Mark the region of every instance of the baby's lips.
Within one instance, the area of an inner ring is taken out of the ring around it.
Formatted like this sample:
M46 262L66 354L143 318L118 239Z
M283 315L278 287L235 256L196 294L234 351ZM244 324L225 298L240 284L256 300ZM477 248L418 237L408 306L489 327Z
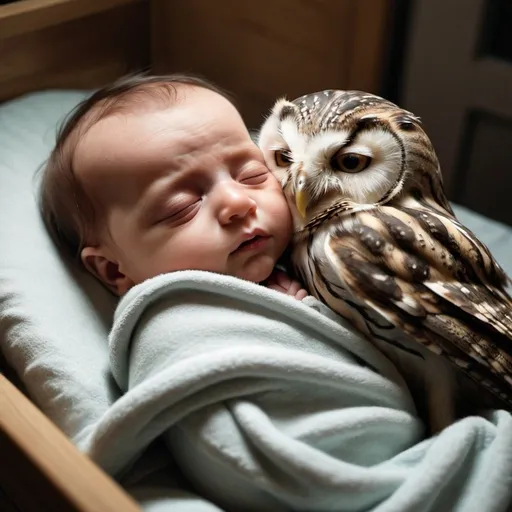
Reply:
M263 230L259 228L255 228L250 231L246 231L241 234L239 240L238 238L237 245L231 250L231 254L237 251L240 247L242 245L252 239L258 237L269 238L269 234Z

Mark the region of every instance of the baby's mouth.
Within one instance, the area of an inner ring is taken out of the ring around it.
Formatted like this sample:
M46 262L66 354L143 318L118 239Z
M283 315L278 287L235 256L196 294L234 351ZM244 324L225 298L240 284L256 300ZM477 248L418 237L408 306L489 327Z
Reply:
M257 250L262 248L266 245L270 238L270 236L263 234L251 234L250 237L240 243L236 249L232 253L232 254L236 253L252 251L253 250Z

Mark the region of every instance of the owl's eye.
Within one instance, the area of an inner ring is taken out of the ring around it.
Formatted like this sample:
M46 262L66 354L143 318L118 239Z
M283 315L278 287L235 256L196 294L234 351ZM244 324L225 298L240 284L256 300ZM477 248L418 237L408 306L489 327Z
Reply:
M289 150L276 150L274 154L275 162L278 167L288 167L291 163L292 162L291 157Z
M362 171L368 167L371 162L371 158L367 156L355 153L343 153L337 152L332 158L330 163L332 168L335 170L350 173L358 173Z

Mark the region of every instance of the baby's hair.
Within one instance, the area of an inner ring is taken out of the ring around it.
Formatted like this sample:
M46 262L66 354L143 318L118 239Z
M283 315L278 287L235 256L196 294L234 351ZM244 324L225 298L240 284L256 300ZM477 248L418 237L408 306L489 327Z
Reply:
M80 139L94 124L108 116L127 111L151 102L159 101L167 106L177 100L177 86L184 85L199 87L216 92L232 102L231 97L224 91L205 79L193 75L175 74L157 76L139 74L121 78L106 86L99 89L80 103L70 112L58 131L55 146L42 170L40 189L40 208L45 225L57 245L73 257L79 257L84 244L96 244L94 237L95 228L98 224L97 209L83 188L74 171L73 161L76 147Z

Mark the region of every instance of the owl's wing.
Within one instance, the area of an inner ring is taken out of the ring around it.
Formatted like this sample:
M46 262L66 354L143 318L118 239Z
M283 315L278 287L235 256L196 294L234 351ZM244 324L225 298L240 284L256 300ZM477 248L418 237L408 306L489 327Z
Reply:
M489 252L472 234L452 218L436 212L398 209L387 206L372 212L362 212L339 224L328 239L325 251L331 267L351 294L366 306L434 352L442 354L480 383L505 400L512 404L512 300L505 290L506 277Z

